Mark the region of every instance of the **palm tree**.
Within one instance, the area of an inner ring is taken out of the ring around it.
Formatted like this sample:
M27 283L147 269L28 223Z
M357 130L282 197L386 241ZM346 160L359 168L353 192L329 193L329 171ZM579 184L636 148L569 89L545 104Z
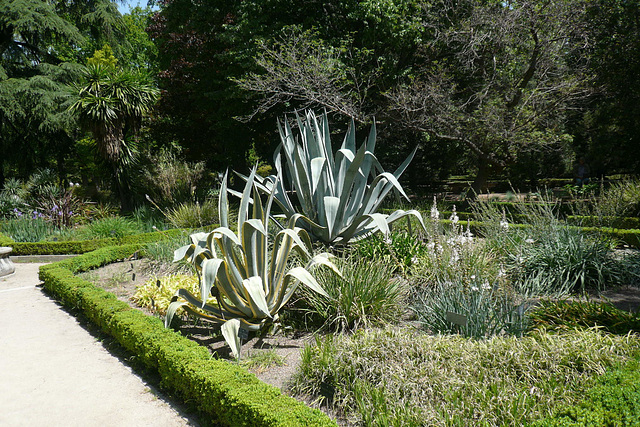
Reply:
M73 87L73 91L79 98L70 106L70 111L76 115L82 127L90 132L95 140L99 154L110 166L114 174L116 190L120 198L122 211L128 210L128 186L123 179L123 160L130 160L130 148L126 143L126 139L139 130L143 116L151 110L158 97L159 91L151 82L150 78L143 73L121 69L101 63L89 63L83 72L81 81Z

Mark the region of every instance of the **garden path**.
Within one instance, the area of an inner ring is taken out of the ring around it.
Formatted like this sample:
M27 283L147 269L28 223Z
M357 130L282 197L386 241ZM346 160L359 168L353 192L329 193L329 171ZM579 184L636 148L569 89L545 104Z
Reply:
M5 426L187 426L197 424L182 415L162 398L127 366L111 353L72 316L60 308L58 304L43 292L39 285L38 269L43 263L16 263L16 274L0 279L0 374L2 379L0 389L0 425Z

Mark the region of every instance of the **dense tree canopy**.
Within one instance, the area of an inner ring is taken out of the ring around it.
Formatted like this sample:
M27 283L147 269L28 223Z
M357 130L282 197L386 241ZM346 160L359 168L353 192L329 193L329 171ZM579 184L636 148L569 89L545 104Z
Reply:
M0 2L0 150L3 154L0 160L0 186L7 174L26 176L37 167L55 166L62 178L66 159L71 151L74 140L72 120L66 113L68 99L66 87L77 78L79 70L78 63L91 54L94 46L105 41L116 40L121 32L121 18L114 3L106 0L77 1L10 0Z
M158 10L135 8L123 18L112 0L7 0L0 3L0 185L7 176L25 177L39 167L54 167L61 181L73 174L86 157L87 135L101 139L96 124L79 114L69 114L69 106L77 101L68 89L81 80L88 58L110 45L117 69L128 76L147 74L160 86L160 101L146 122L144 142L149 147L173 147L190 161L205 161L210 169L243 168L260 158L269 161L277 143L276 118L304 107L327 111L337 134L352 116L363 130L376 120L379 132L378 154L385 167L393 168L418 144L414 165L404 176L413 186L453 174L475 174L477 191L489 176L499 174L517 182L553 175L569 174L575 158L584 154L596 173L637 172L640 168L638 115L640 84L634 77L640 70L640 0L517 0L343 0L328 2L313 0L222 1L160 0ZM114 130L113 141L126 141L130 124ZM119 147L100 143L96 147Z
M610 5L593 0L513 1L463 0L298 2L282 1L207 2L199 4L183 0L167 0L157 16L153 34L160 50L164 116L173 137L193 148L193 155L204 156L213 151L219 156L216 165L239 158L251 143L271 151L273 136L268 128L282 112L307 107L323 108L334 114L354 117L363 124L375 117L381 124L381 156L392 161L418 143L424 147L417 160L446 174L454 166L477 173L476 190L491 172L531 178L564 172L572 160L572 148L578 147L579 131L573 124L579 119L593 127L603 119L588 104L600 87L621 85L597 67L606 48L608 27L592 17L616 13L631 5L623 1ZM590 145L602 144L602 135L590 134Z

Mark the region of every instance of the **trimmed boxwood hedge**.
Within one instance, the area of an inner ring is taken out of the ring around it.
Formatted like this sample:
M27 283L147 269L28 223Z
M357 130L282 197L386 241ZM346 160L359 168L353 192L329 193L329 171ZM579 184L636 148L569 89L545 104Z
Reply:
M336 426L335 422L319 410L310 408L294 399L286 396L278 389L262 382L244 369L227 361L213 359L207 349L171 330L165 328L161 320L147 315L119 300L112 294L73 274L126 258L143 248L142 243L102 248L80 256L40 267L40 276L45 288L59 299L65 306L80 310L89 319L114 338L147 367L157 371L161 378L161 386L174 392L186 402L192 403L215 423L232 426Z
M10 246L13 248L12 255L47 255L70 254L81 254L93 251L100 248L117 245L132 244L141 244L155 242L163 239L176 237L188 232L187 230L175 229L171 230L145 233L117 238L109 238L79 241L63 241L27 242L14 242L10 239L4 244L2 244L2 236L0 236L0 246Z
M604 217L607 219L617 228L622 229L640 229L640 218L636 217L620 217L622 218ZM567 222L574 224L585 226L598 226L599 217L590 216L568 215L567 218Z
M635 359L624 365L605 374L597 380L595 386L586 392L585 398L576 406L564 406L554 411L553 415L531 424L536 427L571 427L630 426L640 426L640 363Z
M600 234L608 236L621 243L631 247L640 249L640 229L617 229L605 227L574 227L580 229L586 233ZM468 221L470 229L473 233L482 235L482 230L484 226L484 223L479 221ZM509 224L510 227L515 228L526 228L530 225L522 224ZM439 223L446 225L451 224L451 220L443 219ZM466 228L468 222L460 220L459 224Z

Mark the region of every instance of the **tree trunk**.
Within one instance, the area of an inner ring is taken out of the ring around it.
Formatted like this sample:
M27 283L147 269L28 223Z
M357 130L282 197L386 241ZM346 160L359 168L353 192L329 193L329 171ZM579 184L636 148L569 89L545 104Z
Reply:
M489 190L487 184L490 171L490 165L488 161L484 159L478 159L478 171L476 175L475 179L471 186L472 194L468 195L468 198L474 199L480 194Z
M130 212L133 210L132 205L131 190L128 183L126 182L127 180L126 176L119 175L118 168L116 164L112 164L113 184L115 191L116 195L120 202L120 210L121 214L125 214Z

